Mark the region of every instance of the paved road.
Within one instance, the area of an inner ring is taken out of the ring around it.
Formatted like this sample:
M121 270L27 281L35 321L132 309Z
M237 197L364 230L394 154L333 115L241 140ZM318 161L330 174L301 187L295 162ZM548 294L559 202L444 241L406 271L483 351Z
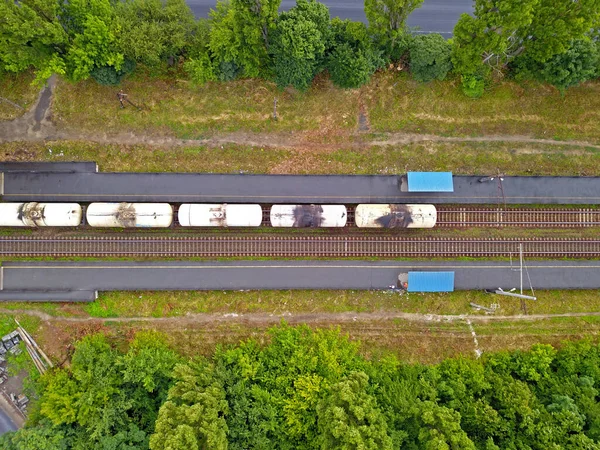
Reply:
M414 270L425 271L455 271L455 290L495 288L500 287L507 289L519 286L521 276L517 266L506 262L444 261L423 262L413 261L295 261L239 261L165 262L6 262L2 266L4 291L0 291L0 298L14 291L26 289L37 290L80 290L84 291L139 290L215 290L270 289L383 289L396 284L398 274ZM525 288L531 285L536 289L600 289L600 261L528 261L523 276Z
M9 431L12 431L17 430L17 427L7 414L1 409L0 410L0 435L5 433Z
M403 192L399 186L399 176L305 175L178 174L174 173L62 173L8 172L0 175L0 193L3 201L34 201L89 202L93 201L136 202L277 203L329 203L344 204L373 203L494 204L498 203L521 204L600 204L600 177L504 177L501 190L497 180L475 176L453 176L454 192L431 193Z
M424 32L438 32L450 35L461 13L472 11L473 0L425 0L422 6L411 15L408 20L408 26L417 27ZM363 0L322 0L330 9L330 16L366 22ZM216 4L215 0L186 0L196 17L207 17L209 10ZM281 9L288 10L296 4L295 0L282 0Z

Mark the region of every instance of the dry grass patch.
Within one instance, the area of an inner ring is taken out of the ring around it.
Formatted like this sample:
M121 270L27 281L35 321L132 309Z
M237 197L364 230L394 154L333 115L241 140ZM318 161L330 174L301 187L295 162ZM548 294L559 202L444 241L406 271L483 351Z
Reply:
M0 97L1 97L19 105L22 108L17 108L10 103L0 99L0 120L11 120L21 116L32 106L36 99L38 94L39 88L32 86L31 83L34 78L33 72L26 72L18 75L5 73L0 79Z
M273 83L260 80L241 80L225 83L213 82L197 87L184 80L160 79L150 79L139 76L123 83L122 87L133 103L142 109L137 110L129 105L124 109L120 109L116 95L118 88L101 86L92 81L88 81L72 84L62 80L57 85L54 104L55 120L60 127L110 133L130 131L156 135L169 135L184 138L197 138L218 132L245 131L275 131L326 130L335 134L355 127L356 121L354 112L357 108L358 92L335 89L328 80L320 80L306 93L287 91L278 91ZM274 102L276 98L278 120L273 120Z
M513 135L534 136L540 138L600 141L600 82L590 82L568 90L563 97L554 87L537 83L517 83L506 81L493 86L482 98L477 100L469 99L460 92L459 82L455 80L422 84L411 79L408 75L386 72L375 76L370 84L363 88L363 95L373 130L382 131L400 131L465 136L496 135Z
M318 174L393 174L404 173L409 170L450 171L459 174L495 174L499 171L511 175L543 175L600 176L600 151L593 148L573 148L566 146L535 144L520 146L513 143L495 142L480 143L466 142L430 142L383 146L372 146L367 142L362 146L357 144L335 147L314 145L307 149L264 147L230 144L199 146L174 146L164 147L118 144L99 144L84 142L60 142L43 143L19 142L0 144L0 160L27 161L37 160L50 161L74 161L89 160L98 162L102 171L196 172L237 173L241 172L256 173Z
M461 93L456 80L421 84L402 74L383 72L375 75L369 84L359 90L336 89L326 77L320 76L306 94L291 90L279 91L273 83L261 80L241 80L225 83L216 82L197 87L184 80L150 78L140 74L123 83L123 88L133 102L141 107L140 112L131 106L121 111L116 96L117 88L100 86L91 80L74 84L62 80L58 84L54 106L55 118L59 126L97 133L131 132L192 138L234 131L268 132L295 131L310 131L309 139L318 142L339 141L356 129L359 112L363 111L373 131L424 133L459 136L503 135L600 142L600 82L590 82L570 90L563 96L554 88L536 83L502 82L492 87L481 100L469 99ZM278 120L273 120L273 105L276 97Z

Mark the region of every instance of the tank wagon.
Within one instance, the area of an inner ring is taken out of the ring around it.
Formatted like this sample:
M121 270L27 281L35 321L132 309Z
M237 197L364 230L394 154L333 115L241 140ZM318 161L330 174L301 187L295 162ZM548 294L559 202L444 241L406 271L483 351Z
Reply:
M125 228L142 227L165 228L171 226L173 218L173 209L171 205L167 203L92 203L87 207L86 216L88 224L93 227L121 227Z
M437 220L437 212L434 205L393 204L360 204L356 206L355 215L355 222L357 227L364 228L433 228Z
M347 211L345 206L341 205L272 205L270 212L270 219L272 227L345 227L347 220Z
M168 203L90 203L87 207L86 216L88 224L93 227L108 227L131 228L139 227L162 228L170 227L173 222L174 208ZM255 204L181 204L178 209L177 218L181 227L260 227L263 222L263 205ZM0 203L0 226L11 227L39 227L80 226L82 218L82 207L76 203ZM436 208L432 205L402 204L358 204L354 212L356 226L362 228L431 228L435 226L437 218ZM305 204L303 205L271 205L270 210L270 222L273 227L322 227L327 228L346 227L348 214L345 205L331 205Z
M261 225L262 221L262 209L260 205L255 204L181 204L178 210L178 221L181 226L188 227L257 227Z
M17 227L75 227L80 225L82 218L82 209L80 205L76 203L45 203L29 202L27 203L0 203L0 226Z

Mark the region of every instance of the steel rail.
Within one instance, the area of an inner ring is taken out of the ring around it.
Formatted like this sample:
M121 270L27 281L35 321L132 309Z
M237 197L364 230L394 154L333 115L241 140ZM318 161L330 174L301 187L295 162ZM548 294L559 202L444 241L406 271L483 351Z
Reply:
M525 256L534 257L600 258L600 239L540 238L454 238L427 238L372 235L367 237L363 236L241 236L166 237L53 237L49 238L25 236L19 237L0 237L0 255L7 257L96 257L116 256L143 257L289 257L363 257L392 256L429 257L433 256L448 257L462 256L473 257L515 257L521 245Z

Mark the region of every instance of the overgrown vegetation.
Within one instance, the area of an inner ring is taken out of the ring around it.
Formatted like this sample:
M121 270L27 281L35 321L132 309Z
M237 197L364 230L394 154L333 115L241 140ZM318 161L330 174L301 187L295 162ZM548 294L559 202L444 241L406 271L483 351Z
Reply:
M445 41L441 35L413 36L406 24L407 18L424 0L365 0L365 13L370 25L330 18L328 7L315 0L299 0L289 11L278 13L281 0L219 0L207 18L195 20L184 0L85 0L37 0L0 3L0 17L4 17L0 35L0 69L16 74L34 67L38 84L57 72L73 82L92 77L102 84L116 84L139 63L155 74L162 72L174 76L183 70L192 81L199 84L217 80L228 81L238 78L261 78L275 81L281 89L289 86L306 91L317 74L328 71L337 87L354 88L366 84L376 70L394 62L410 67L417 80L425 82L444 78L454 63L454 73L461 78L464 92L478 98L493 80L506 76L528 79L538 79L563 89L600 76L600 54L597 31L600 27L600 0L546 0L504 1L500 8L494 0L476 0L474 17L464 13L455 28L453 40Z
M351 146L332 149L325 145L316 145L310 141L298 142L296 148L284 149L228 144L206 147L149 148L145 146L116 144L104 145L79 142L49 142L43 143L19 142L0 144L0 160L35 161L97 161L102 171L180 172L251 173L293 174L391 174L404 173L408 170L419 171L451 171L461 174L487 175L499 172L515 175L531 175L600 176L600 152L596 147L586 148L555 145L533 144L515 146L509 142L450 142L402 144ZM265 141L259 134L255 139Z
M362 357L360 346L336 330L312 330L304 325L296 328L284 324L270 330L269 340L260 342L252 339L237 345L217 348L209 358L183 359L166 346L160 334L144 332L137 335L126 349L120 349L100 334L86 337L76 345L69 368L52 370L39 380L39 399L25 429L1 436L0 443L5 450L35 450L63 448L168 449L172 450L246 448L341 449L345 448L400 449L596 448L600 439L600 407L596 385L600 375L600 346L589 340L565 344L560 348L536 344L528 351L490 353L477 360L463 357L448 359L434 366L403 363L387 353Z

